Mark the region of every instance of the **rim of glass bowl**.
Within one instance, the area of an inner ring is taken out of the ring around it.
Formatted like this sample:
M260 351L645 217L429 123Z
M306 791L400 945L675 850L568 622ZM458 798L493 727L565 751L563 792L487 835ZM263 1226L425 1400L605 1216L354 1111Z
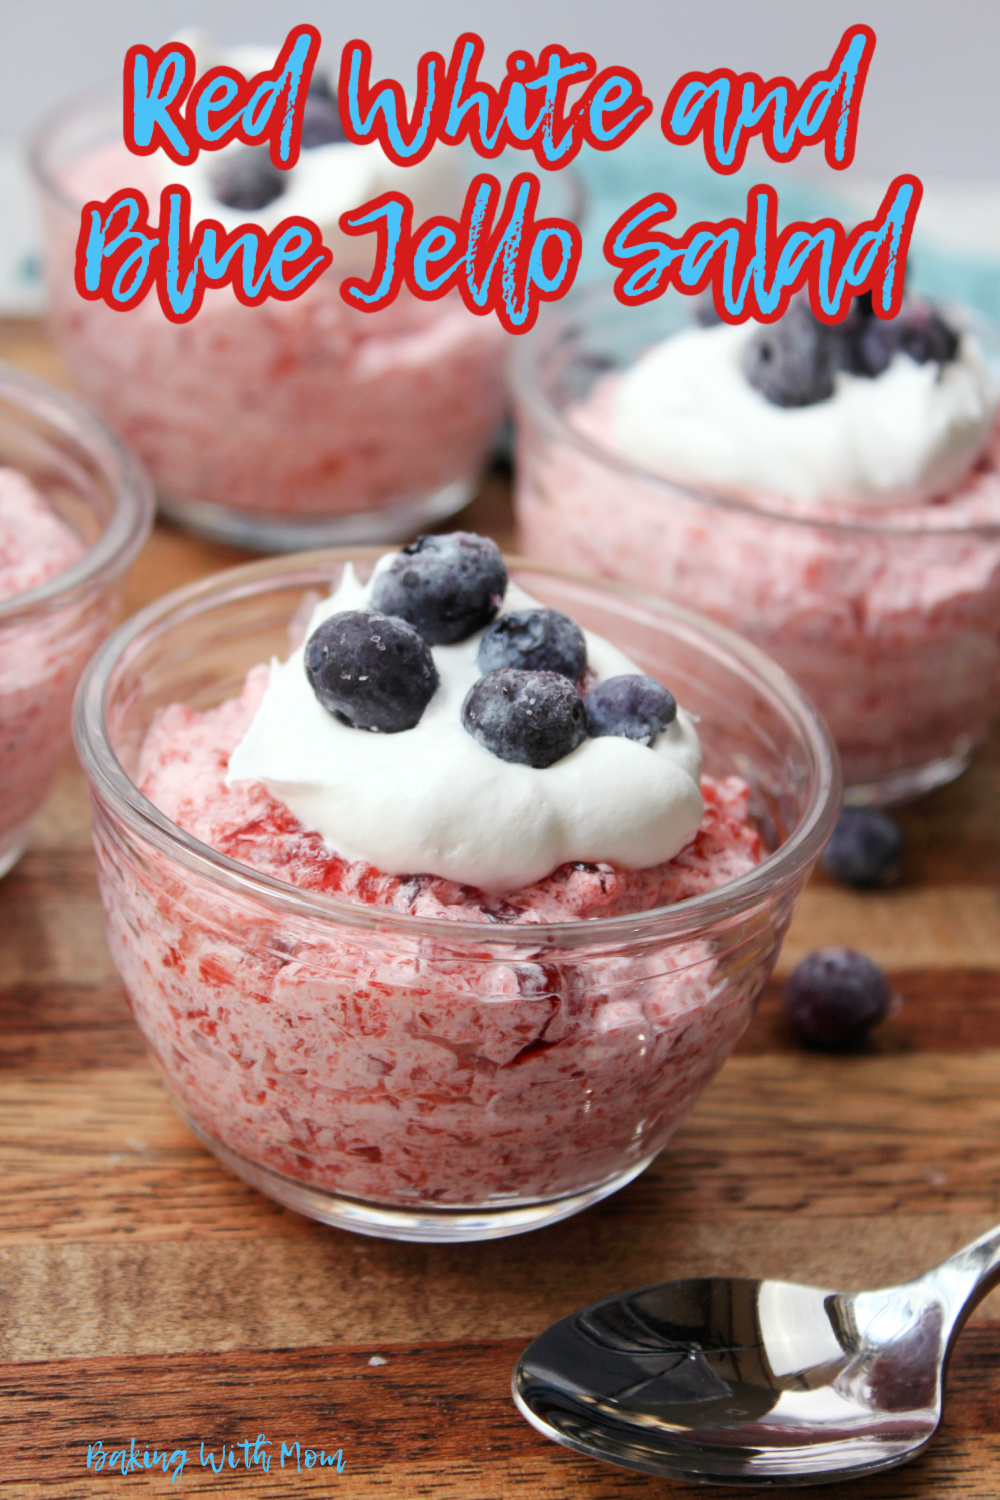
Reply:
M121 86L109 83L71 94L44 114L31 133L28 141L27 154L30 169L38 184L62 206L75 213L83 207L83 200L74 199L62 186L50 168L48 151L62 127L78 114L89 110L106 115L108 125L113 130L121 124ZM589 211L590 201L586 182L577 169L572 165L557 172L542 174L542 190L556 182L565 192L565 202L551 206L539 205L538 213L557 214L578 226L582 225ZM477 172L491 172L498 175L504 191L518 171L530 169L531 163L518 159L524 154L511 149L497 158L483 159L469 149L462 148L461 162L471 168L475 163Z
M121 118L121 91L116 95L114 83L107 83L76 92L63 99L43 114L30 133L27 142L27 158L29 167L37 185L50 195L63 207L75 213L83 206L82 200L76 200L64 189L50 168L49 151L61 128L77 114L93 110L107 114L109 126L112 130Z
M61 606L73 596L83 594L114 579L130 565L146 540L155 514L152 483L136 456L94 415L76 399L16 367L0 361L0 400L25 410L84 449L109 484L115 501L112 513L100 536L74 564L41 584L0 601L0 625L19 614L58 601Z
M660 476L595 442L568 422L543 389L542 370L556 350L559 335L572 331L574 325L616 309L623 316L641 316L643 309L631 309L616 300L611 287L604 283L572 291L560 302L543 306L534 329L519 338L510 364L514 398L548 433L619 474L673 499L679 498L749 517L760 517L813 530L892 537L979 537L995 539L1000 533L1000 523L983 522L936 526L876 524L863 518L848 520L804 516L769 505L750 504L733 497ZM1000 353L1000 326L963 308L952 309L964 328L974 333Z
M108 738L104 709L117 669L127 666L162 632L198 615L206 603L223 604L254 596L270 581L281 588L330 586L332 569L347 562L375 561L384 549L335 549L288 555L232 569L170 593L122 624L94 654L80 682L74 707L74 735L79 756L101 799L126 826L165 855L231 889L289 913L346 926L434 938L456 946L474 942L492 949L545 945L565 947L590 946L651 936L673 938L697 935L716 922L734 917L785 889L820 855L840 811L841 781L838 755L823 719L786 673L755 647L728 630L684 608L612 584L508 556L510 570L567 580L620 597L663 617L713 653L754 677L754 684L799 734L810 762L812 790L809 806L785 842L751 871L707 893L667 906L635 914L532 925L450 921L419 917L302 890L222 855L173 823L142 794L120 764Z

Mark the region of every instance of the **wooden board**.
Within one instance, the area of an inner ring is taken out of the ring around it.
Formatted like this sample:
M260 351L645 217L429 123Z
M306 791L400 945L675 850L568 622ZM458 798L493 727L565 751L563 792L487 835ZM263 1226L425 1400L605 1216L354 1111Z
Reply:
M905 883L890 894L856 896L816 876L786 942L781 969L811 947L836 941L864 949L887 965L904 1004L868 1054L848 1059L803 1055L784 1031L773 983L747 1036L658 1163L617 1197L562 1226L491 1245L448 1248L390 1244L325 1229L277 1208L225 1173L178 1122L146 1060L105 946L80 772L67 764L22 862L0 888L0 1484L12 1496L117 1494L125 1479L86 1471L87 1445L188 1454L176 1486L159 1469L128 1474L129 1492L271 1496L318 1493L467 1500L501 1497L666 1497L697 1492L578 1459L541 1439L516 1415L508 1395L510 1369L526 1341L582 1302L630 1285L695 1273L772 1274L850 1288L906 1278L1000 1219L1000 740L995 740L966 776L903 815L910 842ZM958 1347L943 1431L925 1458L897 1473L826 1493L889 1500L1000 1496L1000 1300L985 1302ZM129 607L240 558L160 527L132 573ZM0 327L0 353L54 379L59 365L38 326L28 322ZM495 481L463 521L509 540L512 520L502 485ZM273 1444L271 1468L245 1467L242 1442L263 1432ZM199 1461L201 1441L219 1463L225 1443L238 1466L217 1474ZM342 1456L345 1469L305 1467L304 1448ZM301 1469L277 1462L281 1443L299 1441Z

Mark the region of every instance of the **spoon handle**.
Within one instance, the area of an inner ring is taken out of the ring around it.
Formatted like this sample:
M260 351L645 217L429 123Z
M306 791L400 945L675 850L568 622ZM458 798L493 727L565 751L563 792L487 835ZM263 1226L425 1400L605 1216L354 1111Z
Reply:
M951 1311L953 1322L952 1339L956 1335L973 1309L1000 1281L1000 1224L988 1231L927 1273L920 1280L933 1288L936 1295Z

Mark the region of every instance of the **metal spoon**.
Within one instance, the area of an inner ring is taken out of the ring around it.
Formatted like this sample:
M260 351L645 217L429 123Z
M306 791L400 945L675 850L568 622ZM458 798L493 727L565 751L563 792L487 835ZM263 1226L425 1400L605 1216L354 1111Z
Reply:
M513 1372L513 1397L520 1412L544 1435L578 1452L635 1470L692 1482L724 1484L813 1485L891 1468L915 1456L928 1444L941 1419L943 1377L953 1345L970 1311L1000 1279L1000 1225L924 1275L901 1286L850 1295L782 1281L714 1278L670 1282L605 1299L556 1323L529 1347Z

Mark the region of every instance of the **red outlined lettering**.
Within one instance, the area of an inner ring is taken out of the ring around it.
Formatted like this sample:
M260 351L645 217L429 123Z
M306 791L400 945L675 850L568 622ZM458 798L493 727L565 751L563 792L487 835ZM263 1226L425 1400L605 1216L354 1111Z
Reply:
M157 50L138 43L127 50L124 68L123 131L126 146L133 154L150 155L161 148L176 162L186 164L196 159L197 150L187 139L179 104L190 88L196 73L194 54L185 43L169 43Z
M820 320L832 324L846 317L852 296L870 289L876 314L886 319L896 316L902 303L905 261L923 186L917 178L902 174L890 186L875 217L848 232L835 219L792 223L778 234L778 193L768 184L754 186L748 193L746 219L695 223L682 236L672 237L655 227L675 215L675 203L665 194L650 194L619 217L604 239L605 258L620 269L614 288L617 299L628 305L640 305L659 297L671 286L684 294L697 295L711 287L716 311L725 322L740 323L751 317L767 323L781 316L794 292L806 286L813 311Z
M423 300L437 300L456 288L469 310L481 316L494 312L509 333L527 332L536 320L541 302L562 297L575 279L582 248L580 230L562 219L534 219L540 187L538 177L526 172L513 180L504 199L499 181L488 173L476 176L468 191L460 220L435 216L411 232L412 204L402 193L387 193L340 219L340 227L346 234L377 233L375 265L368 281L349 276L341 286L341 296L349 305L375 312L394 299L404 282L412 293Z
M179 165L195 161L201 150L217 151L236 139L249 146L269 142L271 159L277 168L290 169L298 160L305 100L322 39L316 26L299 24L289 32L273 67L248 79L232 67L216 66L195 81L196 65L192 50L183 43L169 43L157 50L139 44L127 50L124 73L124 141L130 151L146 156L161 149Z
M409 243L412 218L412 203L405 195L389 191L355 211L341 215L339 222L342 232L354 236L375 232L378 236L373 276L366 282L357 277L349 277L341 284L340 293L345 302L366 311L376 311L392 302L401 288L404 272L405 248ZM404 247L404 254L399 253L401 241Z
M348 138L359 144L378 141L389 158L401 166L423 160L436 139L453 146L467 140L479 155L492 159L508 148L531 151L542 168L556 170L573 160L585 141L598 150L612 150L629 138L652 112L652 102L643 95L641 81L630 69L609 67L596 74L594 57L554 44L543 49L537 60L527 51L515 51L508 56L506 77L498 90L477 78L484 50L481 36L465 32L455 43L447 68L439 53L427 53L420 59L415 104L408 115L401 85L390 79L370 84L371 49L361 40L349 42L342 54L339 89L341 120ZM568 105L569 88L591 80L577 103Z
M191 203L188 188L173 184L161 190L159 226L150 226L147 200L139 190L123 189L105 203L91 202L85 207L77 249L75 280L80 297L123 311L139 304L154 286L165 316L174 323L185 323L198 314L206 288L230 285L240 303L256 307L269 298L287 301L302 294L332 264L332 252L322 245L319 228L311 221L294 215L284 219L268 234L257 224L245 224L228 233L216 220L199 221L192 235L190 224Z
M853 162L861 99L877 37L868 25L857 25L845 31L829 68L811 75L799 89L788 78L778 77L765 82L755 73L736 74L724 67L708 73L691 72L680 78L670 92L660 121L663 134L676 144L688 144L702 133L706 157L713 170L722 174L735 173L743 164L749 140L759 134L769 157L778 162L792 161L804 146L823 141L828 165L841 171Z
M444 59L437 53L424 54L419 62L417 92L411 120L408 116L402 86L394 80L383 80L373 86L370 82L371 48L365 41L355 40L346 45L342 53L338 93L341 122L348 139L360 145L377 140L388 157L399 166L414 164L424 159L435 142L442 98L440 90L444 74Z

